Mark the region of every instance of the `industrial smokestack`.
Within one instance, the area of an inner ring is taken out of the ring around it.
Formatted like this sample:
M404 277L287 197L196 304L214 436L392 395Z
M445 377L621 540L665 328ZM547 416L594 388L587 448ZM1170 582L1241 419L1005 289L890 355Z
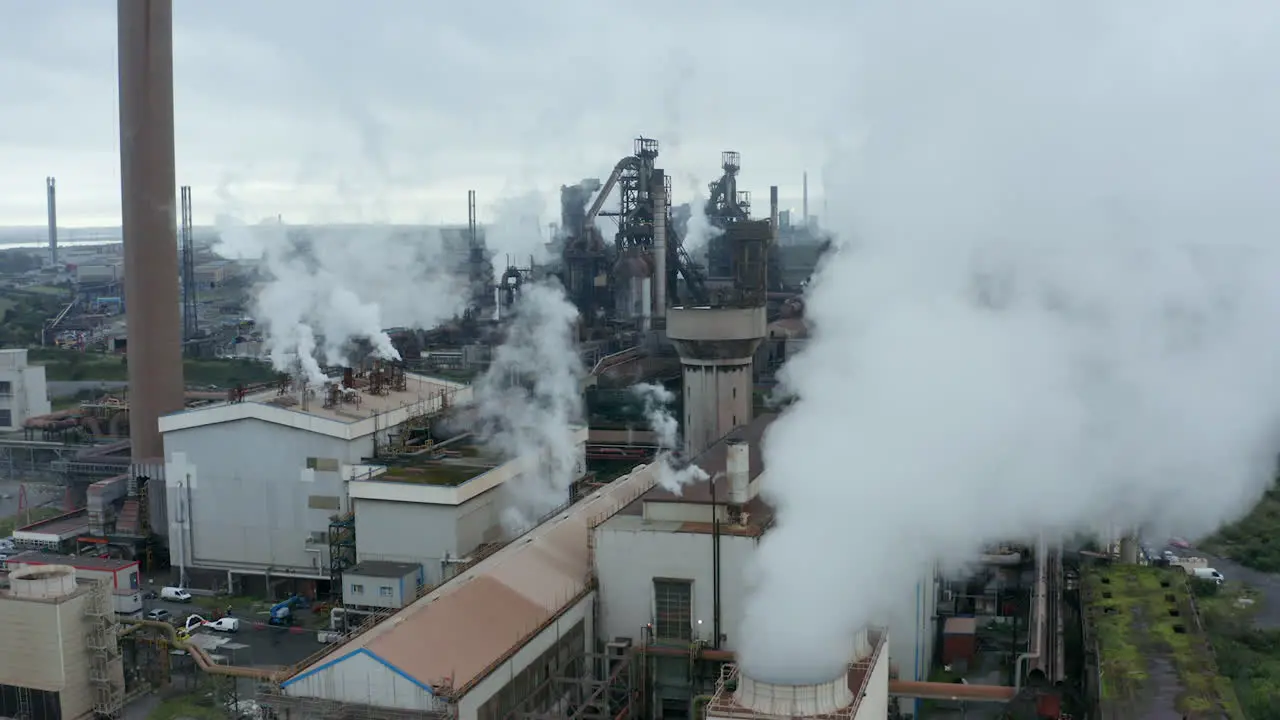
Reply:
M653 298L654 312L659 319L665 317L666 308L667 274L667 242L666 219L668 199L666 195L663 169L655 169L653 173L651 187L653 210L653 244L654 266Z
M55 177L46 178L47 188L48 239L51 264L56 268L58 264L57 237L56 187Z
M180 336L181 332L174 142L172 0L117 0L119 114L125 280L125 292L128 305L128 369L130 396L130 433L134 464L153 463L164 458L158 417L183 409L184 398Z
M773 239L776 243L778 232L778 186L770 186L770 212L771 226L773 230Z
M802 203L803 221L804 227L807 228L810 226L809 215L809 198L807 176L807 170L803 175L803 205Z

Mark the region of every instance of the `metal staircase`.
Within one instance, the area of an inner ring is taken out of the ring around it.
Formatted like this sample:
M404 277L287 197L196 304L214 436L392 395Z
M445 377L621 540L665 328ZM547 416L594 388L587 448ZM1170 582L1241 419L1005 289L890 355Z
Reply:
M99 718L119 718L122 707L122 689L113 681L112 667L120 661L116 632L115 616L107 590L106 582L95 582L87 600L86 613L88 624L86 640L89 654L90 674L89 678L93 696L95 715Z

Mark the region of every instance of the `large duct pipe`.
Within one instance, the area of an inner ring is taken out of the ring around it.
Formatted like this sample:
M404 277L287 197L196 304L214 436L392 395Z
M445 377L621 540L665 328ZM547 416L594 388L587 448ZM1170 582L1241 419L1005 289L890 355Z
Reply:
M49 176L46 180L47 186L47 206L48 240L51 264L56 268L58 264L56 195L56 183L55 178Z
M180 335L181 331L174 142L172 0L117 0L119 110L125 288L128 311L127 329L132 453L134 463L164 458L158 417L183 409L183 383Z
M1048 547L1046 539L1042 533L1036 548L1036 576L1031 611L1033 616L1030 621L1029 644L1028 652L1019 655L1015 661L1015 677L1014 686L1015 692L1021 689L1024 676L1024 666L1029 667L1030 662L1039 660L1045 651L1048 580L1049 565L1048 560Z
M668 199L666 195L663 169L654 169L651 186L653 210L653 244L654 266L653 299L655 317L664 318L666 313L667 273L667 240L666 219Z

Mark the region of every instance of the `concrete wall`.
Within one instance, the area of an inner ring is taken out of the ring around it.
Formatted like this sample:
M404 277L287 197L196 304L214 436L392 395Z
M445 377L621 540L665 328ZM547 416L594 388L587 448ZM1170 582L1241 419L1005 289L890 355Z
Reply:
M601 606L599 615L601 641L608 642L617 637L629 637L638 645L641 641L641 627L654 620L653 578L685 579L693 581L692 597L695 632L708 641L712 641L714 615L711 535L647 530L638 517L617 516L596 529L595 557ZM746 591L744 569L756 546L754 537L721 536L721 615L725 649L734 650Z
M911 597L897 605L897 610L890 619L890 656L901 680L926 681L928 677L936 642L935 620L940 584L935 571L931 576L923 576L913 589Z
M51 410L44 367L28 365L26 350L0 352L0 382L8 383L7 389L0 393L0 409L9 410L9 422L5 423L0 419L0 430L11 430L21 428L27 418L48 414Z
M355 500L357 560L384 560L419 564L423 566L427 584L434 585L443 580L442 563L446 557L456 559L465 557L483 542L496 540L500 536L498 491L494 489L456 506L368 499L360 498Z
M861 698L853 720L883 720L888 717L889 699L889 676L890 662L888 654L882 651L871 671L865 689L865 695ZM891 631L888 640L891 644L893 637Z
M748 357L741 364L728 361L703 362L682 358L685 447L687 453L695 456L738 427L750 423L753 416L753 371L752 358Z
M169 546L175 567L180 559L190 567L258 573L270 568L272 573L327 578L328 527L331 516L347 510L340 470L343 464L356 464L372 450L372 438L346 440L253 419L169 431L165 434L167 507L169 522ZM322 459L320 466L308 468L308 459Z
M66 633L60 631L63 615L59 606L68 605L83 609L83 603L73 599L60 604L14 599L3 595L0 599L0 648L4 648L4 656L10 658L22 658L22 662L0 662L0 684L11 685L51 691L60 691L66 686L66 675L62 655ZM76 622L73 634L83 642L83 613L80 621Z
M432 695L429 688L409 679L364 650L360 649L336 658L309 674L290 682L284 689L286 695L299 697L316 698L359 705L383 706L418 712L441 712L447 706ZM313 717L290 714L290 718Z

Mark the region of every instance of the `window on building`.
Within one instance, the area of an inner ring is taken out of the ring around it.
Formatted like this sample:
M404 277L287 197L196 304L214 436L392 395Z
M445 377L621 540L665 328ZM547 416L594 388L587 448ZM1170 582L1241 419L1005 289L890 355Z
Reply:
M11 427L13 424L11 409L4 408L6 409L0 409L0 427Z
M364 589L362 584L351 584L351 592L354 594L363 594Z
M655 637L659 639L692 640L692 581L676 579L653 579L655 618L654 629Z
M393 596L393 588L390 586L380 586L380 596L385 598L389 598Z
M8 397L12 396L12 383L9 381L0 381L0 397Z

